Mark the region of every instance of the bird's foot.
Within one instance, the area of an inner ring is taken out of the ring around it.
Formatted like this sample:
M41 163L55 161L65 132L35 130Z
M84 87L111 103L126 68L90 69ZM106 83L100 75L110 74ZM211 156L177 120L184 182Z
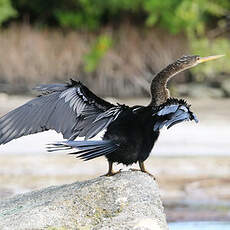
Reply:
M155 180L156 180L155 176L150 173L149 172L145 170L145 171L137 169L130 168L132 169L129 170L134 171L138 171L143 172L147 174L153 178Z
M130 168L131 171L142 171L140 169Z
M121 172L121 168L120 170L116 172L112 171L110 171L107 173L102 176L107 176L107 177L116 175L117 174Z
M155 180L156 180L155 176L150 173L147 171L141 171L149 175L150 176Z

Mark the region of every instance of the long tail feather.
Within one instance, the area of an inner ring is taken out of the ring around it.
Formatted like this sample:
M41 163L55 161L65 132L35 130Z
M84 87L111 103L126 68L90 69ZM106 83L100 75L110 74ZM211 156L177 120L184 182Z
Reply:
M68 154L76 154L78 158L82 159L85 161L87 161L103 155L106 155L115 151L119 148L119 145L111 141L104 140L96 141L91 141L85 140L83 141L66 141L54 143L49 145L47 148L48 151L51 152L63 150L77 149L80 151L75 152L71 152Z

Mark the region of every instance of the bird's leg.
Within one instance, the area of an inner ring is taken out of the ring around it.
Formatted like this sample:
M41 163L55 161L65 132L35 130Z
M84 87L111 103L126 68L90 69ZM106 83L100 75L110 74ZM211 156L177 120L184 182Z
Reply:
M109 161L108 160L109 164L109 168L108 173L103 176L112 176L120 172L121 170L117 172L114 172L113 169L113 162Z
M145 169L144 162L142 161L137 161L139 162L139 166L141 171L148 174L149 175L154 178L155 181L155 177Z
M141 171L148 174L149 175L155 179L155 177L145 169L144 162L142 161L138 161L140 169L130 169L133 171Z
M138 161L139 163L140 169L132 168L129 170L134 171L141 171L146 172L144 171L143 171L141 166L140 165L140 161ZM143 163L143 167L145 171L144 165Z

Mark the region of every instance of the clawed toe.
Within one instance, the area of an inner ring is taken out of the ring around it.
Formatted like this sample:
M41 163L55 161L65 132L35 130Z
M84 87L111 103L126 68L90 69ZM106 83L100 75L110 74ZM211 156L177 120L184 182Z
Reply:
M155 180L156 180L155 176L148 172L149 171L144 171L144 173L148 174L150 176Z
M142 171L144 170L134 169L132 168L129 170L134 171L138 171L143 172L147 174L153 178L155 180L157 179L153 176L155 175L153 175L147 171L146 170Z
M108 173L107 173L104 175L102 176L107 176L107 177L116 175L117 174L121 172L121 168L119 171L115 172L112 170L112 166L111 169L110 167Z
M120 170L116 172L114 172L112 171L107 173L104 175L102 176L107 176L107 177L116 175L117 174L121 172L121 170Z
M142 170L132 168L129 170L134 171L140 171Z

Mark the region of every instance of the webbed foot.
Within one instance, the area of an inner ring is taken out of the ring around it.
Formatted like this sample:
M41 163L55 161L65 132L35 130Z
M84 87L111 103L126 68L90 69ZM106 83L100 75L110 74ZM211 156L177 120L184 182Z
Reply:
M153 176L155 175L153 175L147 171L145 169L144 171L139 169L134 169L132 168L129 170L134 171L138 171L143 172L147 174L153 178L155 180L157 179Z
M115 172L113 170L113 162L109 161L109 168L108 173L107 173L104 175L102 176L113 176L121 172L121 168L119 171Z
M131 171L142 171L140 169L130 168Z
M150 173L145 169L144 162L140 161L139 160L139 164L141 171L149 175L150 176L155 180L156 180L155 176Z
M120 170L116 172L112 171L110 171L107 173L102 176L109 176L107 177L112 176L113 176L121 172L121 168Z

